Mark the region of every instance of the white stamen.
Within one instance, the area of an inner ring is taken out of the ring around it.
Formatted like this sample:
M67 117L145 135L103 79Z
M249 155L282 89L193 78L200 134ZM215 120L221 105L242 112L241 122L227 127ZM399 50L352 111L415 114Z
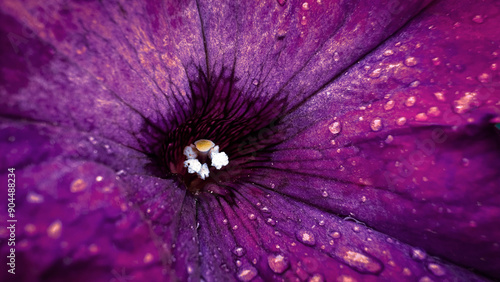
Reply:
M210 157L212 161L211 164L213 166L218 170L219 170L224 166L226 166L229 162L227 154L223 152L219 152L219 146L215 146L215 147L211 149L210 153Z
M197 158L197 154L194 149L193 147L195 147L192 145L190 146L186 146L183 153L187 158L188 159L195 159Z
M188 173L197 173L199 178L205 180L209 175L210 171L206 163L203 164L197 159L199 156L202 161L206 160L207 154L211 161L211 166L212 166L219 170L224 166L228 165L229 161L227 154L223 152L219 152L219 146L209 140L205 139L200 139L190 145L185 147L183 152L187 159L184 163L184 167L188 167Z
M209 169L206 163L204 163L201 167L200 171L198 172L198 176L203 180L205 180L206 177L209 176Z
M184 162L184 167L187 167L188 169L188 173L199 173L202 168L202 166L198 159L189 159Z

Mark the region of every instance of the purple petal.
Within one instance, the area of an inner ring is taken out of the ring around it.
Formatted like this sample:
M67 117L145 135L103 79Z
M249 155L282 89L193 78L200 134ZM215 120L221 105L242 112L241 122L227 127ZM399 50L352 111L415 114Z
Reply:
M273 158L274 168L284 172L273 174L273 180L279 192L345 216L349 215L403 241L425 249L431 253L494 276L500 275L499 244L500 199L494 195L499 186L500 149L497 129L493 126L499 119L499 75L496 67L498 51L498 17L494 16L493 2L480 6L445 1L434 5L423 13L397 35L389 40L302 108L287 117L290 140L280 146Z

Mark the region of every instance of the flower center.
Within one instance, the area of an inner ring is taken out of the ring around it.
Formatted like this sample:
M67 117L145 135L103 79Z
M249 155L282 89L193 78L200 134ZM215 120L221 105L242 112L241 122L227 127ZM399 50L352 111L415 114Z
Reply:
M195 81L191 81L190 106L185 105L174 107L178 112L174 113L177 119L173 121L164 121L165 127L160 129L149 127L143 131L152 136L146 150L148 151L157 175L164 178L176 178L191 192L196 195L205 192L223 195L231 194L238 187L238 183L243 181L251 175L255 168L261 166L270 159L270 155L273 146L282 140L281 133L277 131L276 126L287 99L267 98L255 94L260 92L257 85L250 85L244 94L234 86L235 81L242 81L231 76L227 77L221 75L208 77L200 73Z
M227 154L223 152L219 152L219 146L215 145L215 143L209 140L205 139L201 139L188 146L184 147L184 154L187 159L184 163L184 167L188 168L188 173L196 173L200 179L205 180L210 173L207 163L201 163L206 161L207 157L211 159L211 166L219 170L224 166L226 166L229 162Z

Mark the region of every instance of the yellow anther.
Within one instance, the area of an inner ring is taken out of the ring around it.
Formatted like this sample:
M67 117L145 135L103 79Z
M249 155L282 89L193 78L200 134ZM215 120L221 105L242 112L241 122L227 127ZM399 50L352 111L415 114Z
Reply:
M197 150L201 152L207 152L216 145L212 141L205 139L201 139L199 140L194 142L195 145Z

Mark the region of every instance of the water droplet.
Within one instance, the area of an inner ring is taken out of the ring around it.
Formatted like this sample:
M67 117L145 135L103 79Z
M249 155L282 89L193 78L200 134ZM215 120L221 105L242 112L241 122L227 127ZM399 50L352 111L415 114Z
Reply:
M463 158L462 161L462 165L466 167L469 166L470 162L470 160L466 158Z
M233 230L237 230L238 229L238 225L234 225L232 228Z
M233 254L234 254L239 257L242 257L246 252L244 248L240 246L238 246L233 249Z
M434 275L438 276L442 276L446 274L446 273L445 269L441 266L437 264L433 263L429 263L431 264L428 264L428 268Z
M73 181L70 187L70 191L73 193L81 192L82 191L86 189L87 185L87 183L82 179L77 179Z
M389 49L385 51L384 51L383 55L386 56L390 56L394 54L394 51L390 49Z
M94 137L90 136L89 135L88 140L94 145L96 145L98 143L95 139Z
M385 140L384 142L387 144L390 144L394 139L395 138L391 135L388 135Z
M331 237L336 239L339 238L340 238L340 233L338 232L334 232L330 234Z
M415 120L418 121L426 121L428 118L426 114L424 113L419 113L415 116Z
M322 195L324 198L328 197L328 195L329 195L327 191L324 191L323 190Z
M311 246L315 245L316 241L313 233L307 230L300 230L296 233L296 237L298 240L306 245Z
M433 282L433 280L427 276L423 276L425 277L420 278L418 282Z
M361 229L360 228L358 225L356 225L353 227L353 231L357 233L360 232Z
M309 4L306 2L305 1L302 5L302 9L305 10L309 10Z
M30 203L40 203L44 202L44 197L41 195L34 192L29 192L26 197L26 200Z
M60 220L56 220L50 224L47 229L47 233L50 238L56 239L60 237L62 232L62 223Z
M414 96L410 96L410 98L409 96L405 102L405 105L408 107L412 107L415 103L416 102L416 98Z
M498 69L498 65L496 63L492 63L490 67L491 70L497 70Z
M251 213L253 214L249 214L248 216L250 220L255 220L256 218L255 214Z
M382 128L382 123L381 119L377 117L378 118L373 119L370 124L371 129L374 131L380 131Z
M97 176L95 180L98 182L101 182L103 179L103 177L101 176Z
M418 260L419 261L424 260L427 256L425 252L419 249L412 249L411 252L411 256L414 260Z
M401 117L399 118L398 118L396 122L398 124L396 125L402 126L406 123L406 119L405 117Z
M435 96L437 100L441 101L445 101L444 93L442 92L435 92L434 95Z
M366 196L362 196L361 200L363 203L366 202L367 199Z
M268 258L268 264L272 271L278 274L280 274L284 272L289 266L289 262L288 261L283 255L279 254L277 255L269 255Z
M266 213L270 213L270 211L268 207L266 206L265 206L261 208L261 211Z
M429 116L436 117L440 115L441 113L438 107L432 107L428 109L427 114Z
M420 81L418 80L413 81L411 84L410 82L410 87L413 87L414 88L419 86L420 85Z
M408 57L404 60L406 61L404 62L406 66L411 67L416 65L417 63L417 61L415 57Z
M336 122L338 121L334 122L329 126L329 129L332 134L336 134L340 133L341 129L341 125L340 122Z
M473 22L480 24L484 22L484 19L482 15L475 15L472 19Z
M342 254L342 258L346 264L347 264L358 271L363 272L374 273L378 273L382 268L381 263L374 259L363 254L353 251L349 250Z
M306 25L307 23L307 21L306 16L302 16L301 21L301 25Z
M286 4L287 0L277 0L277 1L280 6L284 6Z
M477 77L478 81L482 82L480 83L485 83L489 82L490 78L490 75L487 73L483 73L481 74Z
M472 92L466 92L464 96L459 99L454 101L454 106L453 108L455 112L460 114L463 113L464 113L470 109L471 105L475 100L476 93Z
M309 281L307 282L323 282L324 280L322 275L320 274L315 274L307 280Z
M437 66L441 64L441 61L439 57L436 57L432 59L432 61L433 65Z
M254 267L250 266L247 266L243 268L238 272L237 276L240 281L248 281L252 280L256 275L257 277L257 271Z
M395 106L395 102L393 100L389 100L384 106L385 111L386 110L390 110Z
M379 68L378 68L374 70L370 73L369 77L370 76L372 78L376 78L380 77L381 73L381 69Z
M266 223L272 226L275 226L276 225L276 221L275 220L271 218L267 218L266 221Z
M324 226L325 225L325 221L324 220L320 220L318 223L319 226Z
M223 219L223 224L226 224L224 225L228 224L228 220L227 219Z
M334 53L333 57L335 62L338 62L340 60L340 56L338 52L334 52Z
M260 80L254 79L253 79L252 83L254 86L258 86L260 82L258 81Z
M404 269L403 267L403 275L407 276L411 276L412 274L411 270L410 269L405 267Z

